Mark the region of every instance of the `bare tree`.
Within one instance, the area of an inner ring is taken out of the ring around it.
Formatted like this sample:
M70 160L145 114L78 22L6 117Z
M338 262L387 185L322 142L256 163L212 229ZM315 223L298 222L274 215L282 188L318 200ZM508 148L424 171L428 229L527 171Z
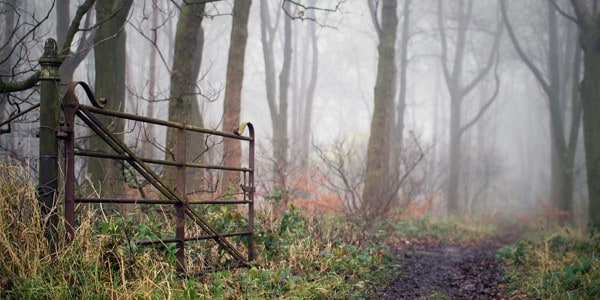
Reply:
M315 94L318 76L319 56L318 38L317 35L317 22L311 22L303 28L307 28L306 29L304 38L300 33L294 35L296 44L302 47L296 56L298 59L294 60L295 73L297 78L292 83L294 89L293 104L292 109L294 138L298 147L298 161L301 172L305 172L308 166L308 161L311 143L310 139L311 135L311 126ZM314 11L305 12L308 18L314 18ZM296 42L299 38L301 42ZM315 5L314 0L311 4Z
M370 9L373 21L379 40L377 77L374 90L374 105L367 154L366 174L362 199L362 208L365 214L369 217L379 216L386 212L397 189L390 184L390 163L391 144L390 139L393 121L393 109L395 89L393 83L396 75L395 58L396 28L398 23L397 10L397 0L383 0L381 4L381 19L377 16L379 12L374 2L370 2Z
M402 24L399 48L397 51L399 54L399 65L397 77L397 95L395 105L393 127L391 138L392 142L391 149L391 165L394 169L392 177L398 177L399 174L395 175L393 174L400 171L402 149L404 134L403 136L404 126L404 115L406 106L407 84L408 54L408 47L410 39L410 27L411 5L411 0L405 0L402 12Z
M274 48L274 43L276 39L277 26L280 13L277 14L277 19L272 21L267 2L262 1L260 9L261 21L261 38L265 68L266 91L268 105L270 114L273 133L273 161L274 189L287 190L287 185L288 149L289 145L288 136L288 91L291 68L292 52L292 37L291 18L284 18L284 32L283 61L279 76L279 81L276 80L276 72ZM282 199L281 208L287 207L288 199ZM284 7L287 7L288 3L284 2Z
M473 0L458 0L453 17L456 21L456 37L450 38L448 34L449 27L444 21L443 15L445 11L444 6L445 1L438 0L438 25L441 47L441 64L444 77L448 90L450 98L449 167L446 195L447 199L448 213L460 213L461 207L459 200L459 190L461 170L461 138L465 131L472 127L496 99L499 83L496 75L496 89L491 96L470 121L464 122L461 117L462 113L463 102L467 99L467 95L484 79L498 61L498 50L502 29L500 21L492 34L492 45L485 60L472 78L465 80L465 75L473 70L469 70L466 61L469 26L473 18ZM450 41L456 41L453 45L454 54L453 58L449 58Z
M597 47L600 43L600 25L597 21L600 16L600 12L598 9L598 2L594 0L591 6L588 1L580 0L570 0L576 16L572 19L576 20L579 30L579 41L584 54L583 59L584 69L582 82L579 88L581 97L583 116L583 133L586 161L588 191L590 204L589 207L589 223L596 225L600 224L600 179L600 136L600 100L600 85L597 84L600 80L600 48Z
M572 222L573 204L573 187L574 161L581 120L581 111L580 100L574 86L570 83L579 81L581 58L580 50L575 48L575 37L572 30L567 30L565 35L560 36L559 32L556 6L546 1L547 27L546 25L547 43L544 51L537 51L548 55L537 64L532 55L527 53L511 23L507 11L507 1L500 1L502 15L511 41L517 53L526 66L530 69L545 95L550 115L551 149L551 171L550 194L552 205L556 208L569 214L564 219L569 218ZM568 120L565 114L566 108L570 101L572 113L570 117L570 124L565 124Z

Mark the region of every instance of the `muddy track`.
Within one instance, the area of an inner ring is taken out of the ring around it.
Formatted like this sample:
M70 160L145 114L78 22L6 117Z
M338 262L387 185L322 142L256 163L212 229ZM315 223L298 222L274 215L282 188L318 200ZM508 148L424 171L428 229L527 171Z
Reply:
M431 239L402 240L392 246L396 252L402 266L402 274L383 289L378 299L505 299L501 290L504 267L500 262L495 259L495 252L502 246L515 240L513 236L506 236L482 241L466 243L452 243Z

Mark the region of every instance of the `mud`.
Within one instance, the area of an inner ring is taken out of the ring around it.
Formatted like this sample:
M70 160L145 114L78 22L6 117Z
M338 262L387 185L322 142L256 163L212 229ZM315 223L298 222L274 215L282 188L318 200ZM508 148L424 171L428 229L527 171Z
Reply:
M503 275L505 268L502 263L495 259L495 253L502 246L511 242L512 238L502 237L482 241L463 243L452 243L431 239L404 240L392 245L396 252L402 266L402 273L383 290L377 299L507 299L502 293Z

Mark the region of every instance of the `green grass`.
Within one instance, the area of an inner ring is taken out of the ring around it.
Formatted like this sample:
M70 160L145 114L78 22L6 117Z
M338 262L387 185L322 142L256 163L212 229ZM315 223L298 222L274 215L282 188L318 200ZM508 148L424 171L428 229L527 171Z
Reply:
M35 186L26 171L14 166L1 166L0 182L0 284L0 298L15 299L224 299L239 298L254 299L277 298L293 299L370 298L397 271L386 245L362 238L368 234L359 231L357 225L335 215L308 217L292 205L278 221L268 212L258 212L256 219L256 240L258 257L252 267L206 273L201 276L183 277L175 271L175 247L135 247L130 240L161 237L161 232L172 232L172 222L167 218L160 218L164 213L154 207L144 212L116 214L108 218L92 207L82 206L78 208L78 227L75 239L69 243L63 238L58 239L55 253L50 252L44 233L44 223L37 204ZM229 259L217 247L199 243L187 246L186 257L192 269L201 269L212 262ZM237 211L216 208L205 212L216 220L214 226L219 228L244 226L245 222ZM64 227L58 226L58 237L65 237ZM244 241L238 238L234 243L241 245Z
M451 242L478 241L502 233L502 227L487 220L426 217L406 217L379 221L369 228L361 222L342 215L307 215L292 205L281 218L276 218L268 211L257 211L255 230L257 258L252 267L227 270L186 277L176 272L174 243L159 247L137 247L131 240L166 238L173 229L173 221L160 206L149 206L142 210L121 212L107 217L94 206L78 206L78 227L75 239L69 242L62 238L58 239L55 253L50 252L44 233L44 223L37 203L35 185L25 169L8 165L0 166L0 299L229 299L234 298L257 299L339 299L372 298L393 278L402 272L388 246L405 239L437 239ZM575 231L546 231L539 237L540 230L532 229L538 235L500 249L498 256L509 264L507 289L514 297L591 299L600 297L600 234ZM191 270L199 270L214 264L227 263L231 258L209 241L186 244L186 258ZM201 211L213 221L212 226L226 231L235 231L246 227L246 219L236 210L215 206ZM244 243L244 238L231 238L232 242L241 247ZM65 237L64 227L58 226L58 237ZM434 293L432 297L444 299L443 295Z
M530 299L534 298L549 299L600 299L600 232L580 229L576 230L554 227L549 229L534 228L535 235L531 235L511 245L506 246L499 250L498 257L504 260L509 266L507 274L508 283L507 288L508 292L516 298Z

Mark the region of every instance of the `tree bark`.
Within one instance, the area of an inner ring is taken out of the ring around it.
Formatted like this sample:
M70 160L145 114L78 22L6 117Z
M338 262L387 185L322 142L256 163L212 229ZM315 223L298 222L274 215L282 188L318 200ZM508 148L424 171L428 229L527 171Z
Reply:
M231 132L237 129L240 125L241 97L244 75L244 70L245 52L248 34L248 22L251 0L235 2L230 41L229 54L227 67L225 96L223 112L223 130L227 132ZM223 161L225 166L236 167L241 167L241 142L237 140L225 138L223 146ZM224 171L221 188L221 194L230 194L232 189L236 191L240 181L239 172L228 171Z
M384 0L381 9L381 24L374 22L379 34L377 77L374 90L374 105L367 154L366 176L362 198L362 207L363 211L369 219L376 216L381 216L387 209L395 193L390 184L390 171L389 167L391 146L390 142L392 123L394 96L394 81L396 72L395 61L395 51L396 33L398 22L396 0Z
M133 2L132 0L109 0L96 3L96 23L99 24L95 38L96 47L94 49L96 79L95 84L95 93L100 97L104 97L108 99L105 109L120 111L124 111L125 97L126 39L124 26ZM90 158L88 162L88 171L92 184L99 185L102 196L120 196L123 192L124 180L120 165L114 161L106 159ZM112 133L122 137L124 126L124 121L99 115L98 119L110 128ZM89 141L89 148L95 151L110 152L109 147L102 139L96 136L92 136Z
M180 17L177 23L172 71L170 81L170 96L168 118L171 121L190 124L191 120L191 113L193 109L193 101L197 100L195 96L196 92L196 77L194 77L194 64L190 62L190 58L194 58L198 50L198 38L201 31L201 23L204 11L204 4L194 4L184 3L181 7ZM169 128L167 131L167 148L166 159L171 160L175 159L178 149L185 147L185 143L178 139L178 129ZM165 167L164 179L174 186L177 171L177 167ZM203 145L203 141L198 143Z
M273 135L273 184L274 190L287 191L288 145L288 95L289 81L291 69L292 51L292 37L291 18L284 18L284 31L283 60L282 67L279 74L279 81L276 80L276 69L274 59L274 50L273 45L275 38L276 26L272 26L271 23L267 1L261 1L261 38L265 68L266 89L267 99L271 120ZM282 193L282 198L279 205L278 210L286 209L288 200L286 193ZM288 2L283 5L289 5ZM276 20L273 24L277 24Z
M572 5L577 16L580 35L580 42L584 55L584 74L580 87L583 115L583 130L584 144L586 159L587 177L589 200L589 222L595 226L600 226L600 117L600 84L600 48L596 45L600 45L600 15L597 11L592 11L583 0L571 0Z
M305 93L304 106L302 110L302 116L300 138L300 160L301 166L305 171L308 166L308 162L310 149L310 143L312 116L315 91L318 76L319 54L318 40L316 33L316 25L312 22L309 26L309 34L311 53L311 58L309 78Z
M273 136L275 167L275 186L283 190L287 189L288 155L289 142L288 135L288 100L291 70L292 52L292 37L291 18L284 18L284 37L283 60L282 68L279 75L279 111L278 116L275 121L275 126L273 129ZM284 199L284 204L286 208L288 199Z
M14 7L16 7L16 0L9 0L1 7L6 10L5 15L3 35L0 39L0 85L0 91L5 89L5 85L2 77L8 77L11 73L12 60L10 56L10 51L13 47L12 34L15 29L15 12ZM8 93L0 93L0 121L4 121L4 114L6 106L8 102Z
M393 160L395 161L394 166L399 166L399 156L402 146L404 123L404 114L406 106L407 80L408 58L408 47L410 36L410 30L411 0L404 0L403 17L399 54L400 66L398 74L398 89L397 91L398 95L396 104L394 128L394 135L393 142L394 140L393 154L396 158Z

